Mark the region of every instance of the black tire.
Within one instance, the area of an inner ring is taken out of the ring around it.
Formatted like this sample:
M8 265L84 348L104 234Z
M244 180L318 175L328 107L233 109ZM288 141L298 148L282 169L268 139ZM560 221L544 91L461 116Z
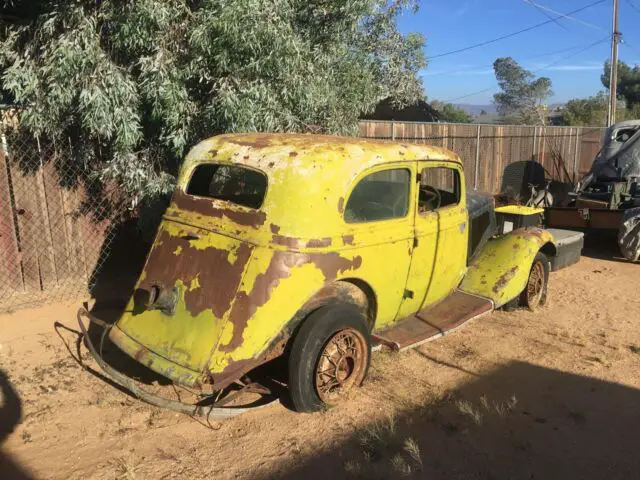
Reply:
M300 412L312 412L322 410L339 402L329 400L326 395L322 399L319 390L326 386L317 384L318 375L326 375L317 369L329 356L330 349L340 341L352 339L356 342L358 351L357 360L352 361L348 355L342 355L339 364L350 365L354 362L353 373L346 373L347 377L341 380L347 385L335 388L337 395L341 396L353 387L359 387L367 374L371 356L371 346L370 333L365 316L357 307L347 304L320 308L307 317L294 338L289 357L289 391L294 408ZM335 372L336 379L346 371L336 367Z
M502 306L502 310L506 311L507 312L512 312L517 310L520 306L520 294L519 296L511 300Z

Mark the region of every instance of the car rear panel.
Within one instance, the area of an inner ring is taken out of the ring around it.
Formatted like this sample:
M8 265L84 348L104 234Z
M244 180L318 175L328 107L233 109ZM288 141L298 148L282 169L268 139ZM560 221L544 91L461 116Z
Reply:
M254 248L250 243L201 226L193 209L179 213L179 209L174 203L162 222L133 296L125 313L117 323L118 332L111 335L111 339L134 358L140 354L134 343L122 341L122 333L140 345L143 349L195 372L203 372L219 338ZM159 294L171 299L163 309L148 305Z

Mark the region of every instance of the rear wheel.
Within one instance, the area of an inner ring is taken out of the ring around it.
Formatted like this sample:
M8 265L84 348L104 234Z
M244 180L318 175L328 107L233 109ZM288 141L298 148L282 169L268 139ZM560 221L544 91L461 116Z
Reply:
M289 389L295 409L302 412L313 412L340 403L349 391L361 385L367 373L371 354L370 335L365 316L358 308L349 305L322 308L311 314L305 321L294 339L289 358Z

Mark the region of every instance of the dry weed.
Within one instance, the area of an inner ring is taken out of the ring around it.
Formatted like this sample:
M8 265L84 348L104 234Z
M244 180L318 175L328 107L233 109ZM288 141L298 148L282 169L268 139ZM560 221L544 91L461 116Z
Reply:
M128 480L136 480L136 471L139 463L137 459L134 455L131 455L126 458L122 457L115 458L109 462L117 479Z
M460 400L455 403L459 412L471 418L477 425L481 425L483 422L483 417L482 413L478 410L469 402L465 400Z

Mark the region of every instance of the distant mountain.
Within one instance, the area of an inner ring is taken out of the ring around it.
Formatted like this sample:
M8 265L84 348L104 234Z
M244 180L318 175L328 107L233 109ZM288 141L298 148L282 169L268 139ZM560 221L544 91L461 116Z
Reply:
M483 110L490 116L497 115L497 109L496 105L492 104L483 105L463 104L456 104L457 107L463 110L472 116L476 117L480 116ZM565 106L565 104L561 103L548 104L548 106L550 111L554 111Z
M483 105L461 104L456 104L457 107L463 110L469 114L473 116L479 116L483 110L489 114L497 114L496 106L493 104Z

